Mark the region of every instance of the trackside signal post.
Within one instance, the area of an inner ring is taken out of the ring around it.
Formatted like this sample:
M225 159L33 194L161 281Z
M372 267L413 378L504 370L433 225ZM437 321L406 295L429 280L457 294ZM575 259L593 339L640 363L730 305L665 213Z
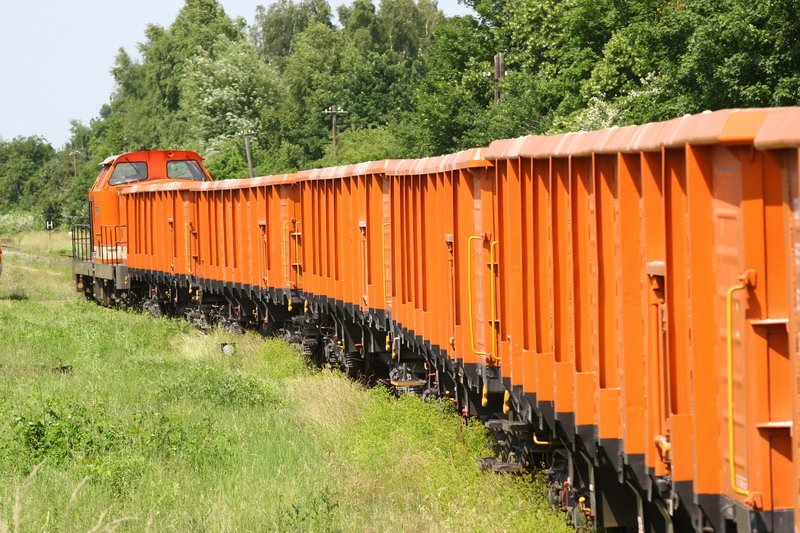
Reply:
M55 224L53 220L46 220L45 223L45 229L47 230L48 234L48 252L51 252L52 244L52 232L55 228Z

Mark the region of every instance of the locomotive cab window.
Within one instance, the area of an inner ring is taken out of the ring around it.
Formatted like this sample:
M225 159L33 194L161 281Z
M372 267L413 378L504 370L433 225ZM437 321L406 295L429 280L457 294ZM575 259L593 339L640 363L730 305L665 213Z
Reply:
M109 185L118 185L146 180L148 174L147 163L143 162L123 162L117 164L109 180Z
M193 160L182 160L178 161L167 161L167 176L171 179L183 179L199 181L204 181L206 177L198 162Z

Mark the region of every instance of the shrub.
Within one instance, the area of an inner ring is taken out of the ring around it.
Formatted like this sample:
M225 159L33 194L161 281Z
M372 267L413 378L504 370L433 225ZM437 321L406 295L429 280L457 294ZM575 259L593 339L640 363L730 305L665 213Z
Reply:
M30 213L22 212L10 212L6 213L0 213L0 235L9 234L15 234L24 231L39 229L43 229L43 224L39 218Z
M55 399L49 399L39 403L29 405L12 415L10 436L12 446L16 448L24 462L29 466L46 460L50 463L59 464L76 458L100 454L119 447L124 438L120 430L110 423L102 406L92 405L88 406Z
M262 406L277 400L276 396L266 387L254 379L232 371L221 370L210 366L199 366L192 371L182 376L177 380L163 386L159 395L159 399L166 401L186 400L200 402L207 402L213 405L228 407Z

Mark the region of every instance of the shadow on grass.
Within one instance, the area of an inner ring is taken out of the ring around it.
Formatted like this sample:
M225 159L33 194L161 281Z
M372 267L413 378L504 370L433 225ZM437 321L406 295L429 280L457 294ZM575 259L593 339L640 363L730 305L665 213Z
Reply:
M30 373L49 372L66 374L71 373L73 369L72 365L40 365L18 366L0 365L0 374L19 374Z
M0 294L0 300L15 301L25 301L29 299L27 295L22 292L14 291L8 294Z

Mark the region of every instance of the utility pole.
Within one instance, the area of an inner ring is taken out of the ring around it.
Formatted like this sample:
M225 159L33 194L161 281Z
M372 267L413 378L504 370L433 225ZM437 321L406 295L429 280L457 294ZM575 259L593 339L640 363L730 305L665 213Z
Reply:
M251 147L251 143L250 138L256 133L249 130L241 133L244 138L245 142L246 155L248 168L248 174L250 178L254 178L254 173L252 161Z
M495 103L499 102L502 97L502 89L501 87L505 77L505 67L504 54L500 52L494 56L494 81L496 82L494 92L494 101Z
M323 111L323 113L332 117L332 152L334 157L336 157L338 153L338 138L337 119L338 115L344 114L348 113L345 110L337 105L333 105Z
M81 151L76 150L72 150L69 155L72 155L73 163L74 177L77 178L77 155L79 155Z

